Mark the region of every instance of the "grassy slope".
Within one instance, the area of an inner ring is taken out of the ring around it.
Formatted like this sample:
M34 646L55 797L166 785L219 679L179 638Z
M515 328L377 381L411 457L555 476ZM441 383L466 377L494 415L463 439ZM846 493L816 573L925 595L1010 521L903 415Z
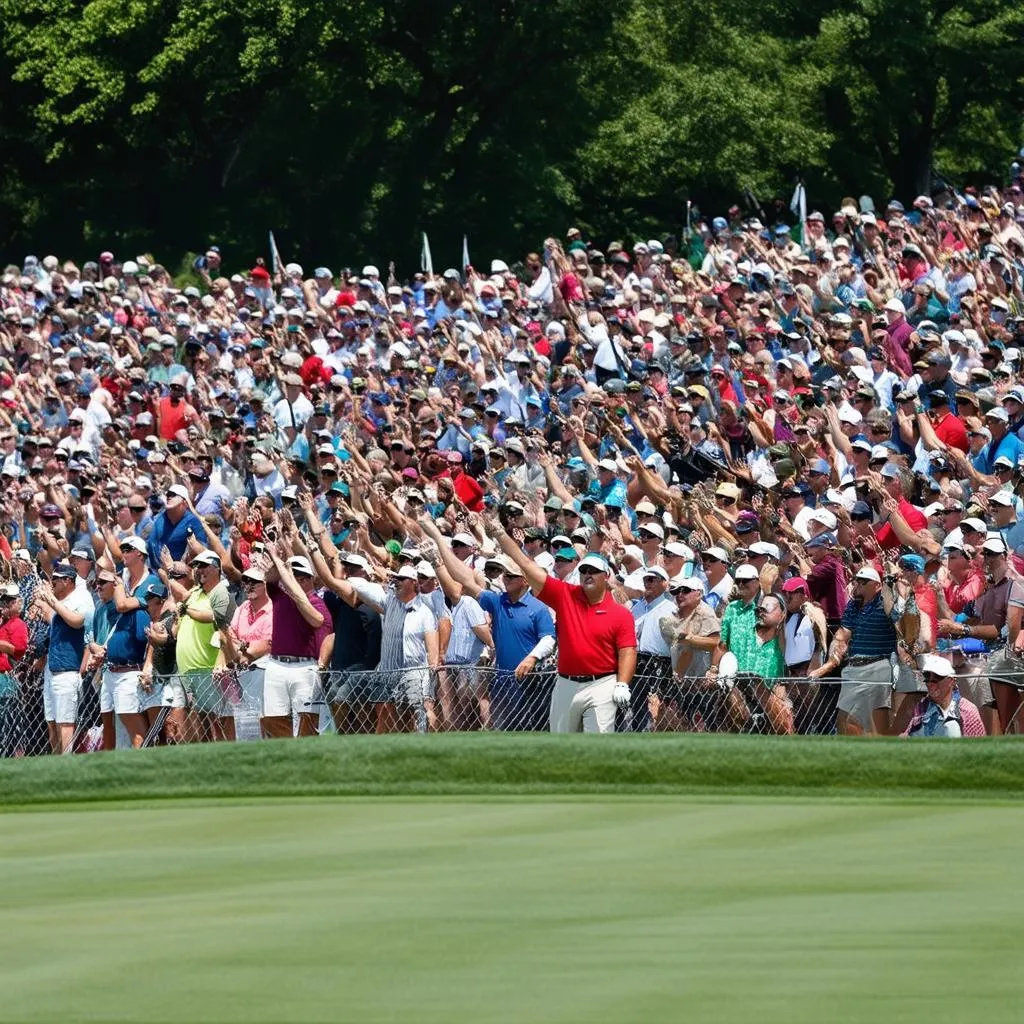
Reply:
M0 805L175 797L363 795L590 794L660 793L801 796L855 795L874 798L962 797L1019 800L1024 792L1024 748L1016 741L841 741L831 738L790 738L690 735L592 737L474 734L441 736L323 737L312 740L183 747L67 758L45 758L0 762Z
M1024 809L1017 807L763 801L725 805L686 800L486 801L409 799L378 802L319 800L58 809L8 813L0 826L0 851L5 891L0 944L0 1021L239 1021L415 1021L419 1024L595 1024L633 1022L800 1024L927 1021L931 1024L1015 1024L1020 1018L1018 951L1024 896L1002 868L1017 864L1024 839Z

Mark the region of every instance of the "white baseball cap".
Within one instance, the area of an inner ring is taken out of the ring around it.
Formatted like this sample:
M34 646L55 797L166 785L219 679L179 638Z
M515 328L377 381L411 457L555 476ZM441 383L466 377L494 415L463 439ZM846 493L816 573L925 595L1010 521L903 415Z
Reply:
M677 591L682 589L699 591L702 595L706 593L706 589L703 582L697 576L684 577L676 576L670 582L670 590Z
M709 557L713 559L727 563L730 561L730 555L725 549L717 546L714 546L707 549L703 552L704 557Z
M302 556L293 556L288 559L288 566L294 572L310 576L314 576L314 571L312 566L306 558Z
M854 579L870 581L877 583L881 583L881 578L876 570L869 566L865 566L855 575Z
M667 581L669 580L668 574L666 570L659 566L652 566L645 569L643 572L643 577L657 577Z
M766 555L777 561L781 559L781 554L777 545L762 541L758 541L748 547L749 552L755 555Z
M609 565L602 557L596 554L588 554L580 563L579 568L581 569L588 566L593 567L604 573L609 574L611 570Z
M934 673L942 677L954 676L955 672L953 665L948 659L935 654L929 653L922 655L921 660L920 667L923 672Z
M759 579L759 574L757 568L748 563L744 563L737 568L734 575L734 580L746 580Z

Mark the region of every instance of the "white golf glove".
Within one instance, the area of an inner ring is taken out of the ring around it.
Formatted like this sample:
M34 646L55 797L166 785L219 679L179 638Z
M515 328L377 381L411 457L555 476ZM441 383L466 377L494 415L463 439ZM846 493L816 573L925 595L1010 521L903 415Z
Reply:
M624 707L629 705L631 696L630 688L628 684L621 682L616 682L613 691L612 698L617 707Z

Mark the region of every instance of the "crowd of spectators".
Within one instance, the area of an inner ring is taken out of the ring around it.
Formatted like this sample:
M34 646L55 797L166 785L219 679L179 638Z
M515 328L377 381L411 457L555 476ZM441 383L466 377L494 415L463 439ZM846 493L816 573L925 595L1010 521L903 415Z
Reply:
M885 205L845 199L836 213L771 224L735 209L678 237L598 242L575 228L522 259L398 277L394 266L306 270L211 248L195 262L195 285L180 288L153 257L106 252L85 263L31 255L4 270L0 287L0 755L113 747L121 733L133 745L234 737L237 707L254 708L266 737L357 730L464 729L735 730L960 736L1017 731L1024 603L1024 196L1018 183ZM560 628L576 599L626 606L637 668L616 695L577 712L551 696L578 661Z

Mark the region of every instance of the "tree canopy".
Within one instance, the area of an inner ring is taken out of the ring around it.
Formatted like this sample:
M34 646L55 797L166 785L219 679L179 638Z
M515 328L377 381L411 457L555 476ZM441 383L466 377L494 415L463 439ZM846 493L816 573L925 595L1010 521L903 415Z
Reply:
M0 97L0 237L12 257L39 243L69 251L119 245L198 248L212 241L262 251L267 228L275 229L283 247L331 263L373 253L415 261L419 231L428 230L436 252L457 252L463 232L488 249L534 241L575 221L601 236L679 226L687 197L708 207L789 192L798 174L822 204L864 190L910 198L927 189L932 168L954 178L1001 179L1019 144L1024 93L1024 10L1009 0L923 0L910 8L897 0L767 0L754 6L731 0L620 0L616 4L582 5L570 0L440 0L433 4L352 0L269 0L255 7L235 0L186 0L157 6L137 0L1 0L0 72L5 84Z

